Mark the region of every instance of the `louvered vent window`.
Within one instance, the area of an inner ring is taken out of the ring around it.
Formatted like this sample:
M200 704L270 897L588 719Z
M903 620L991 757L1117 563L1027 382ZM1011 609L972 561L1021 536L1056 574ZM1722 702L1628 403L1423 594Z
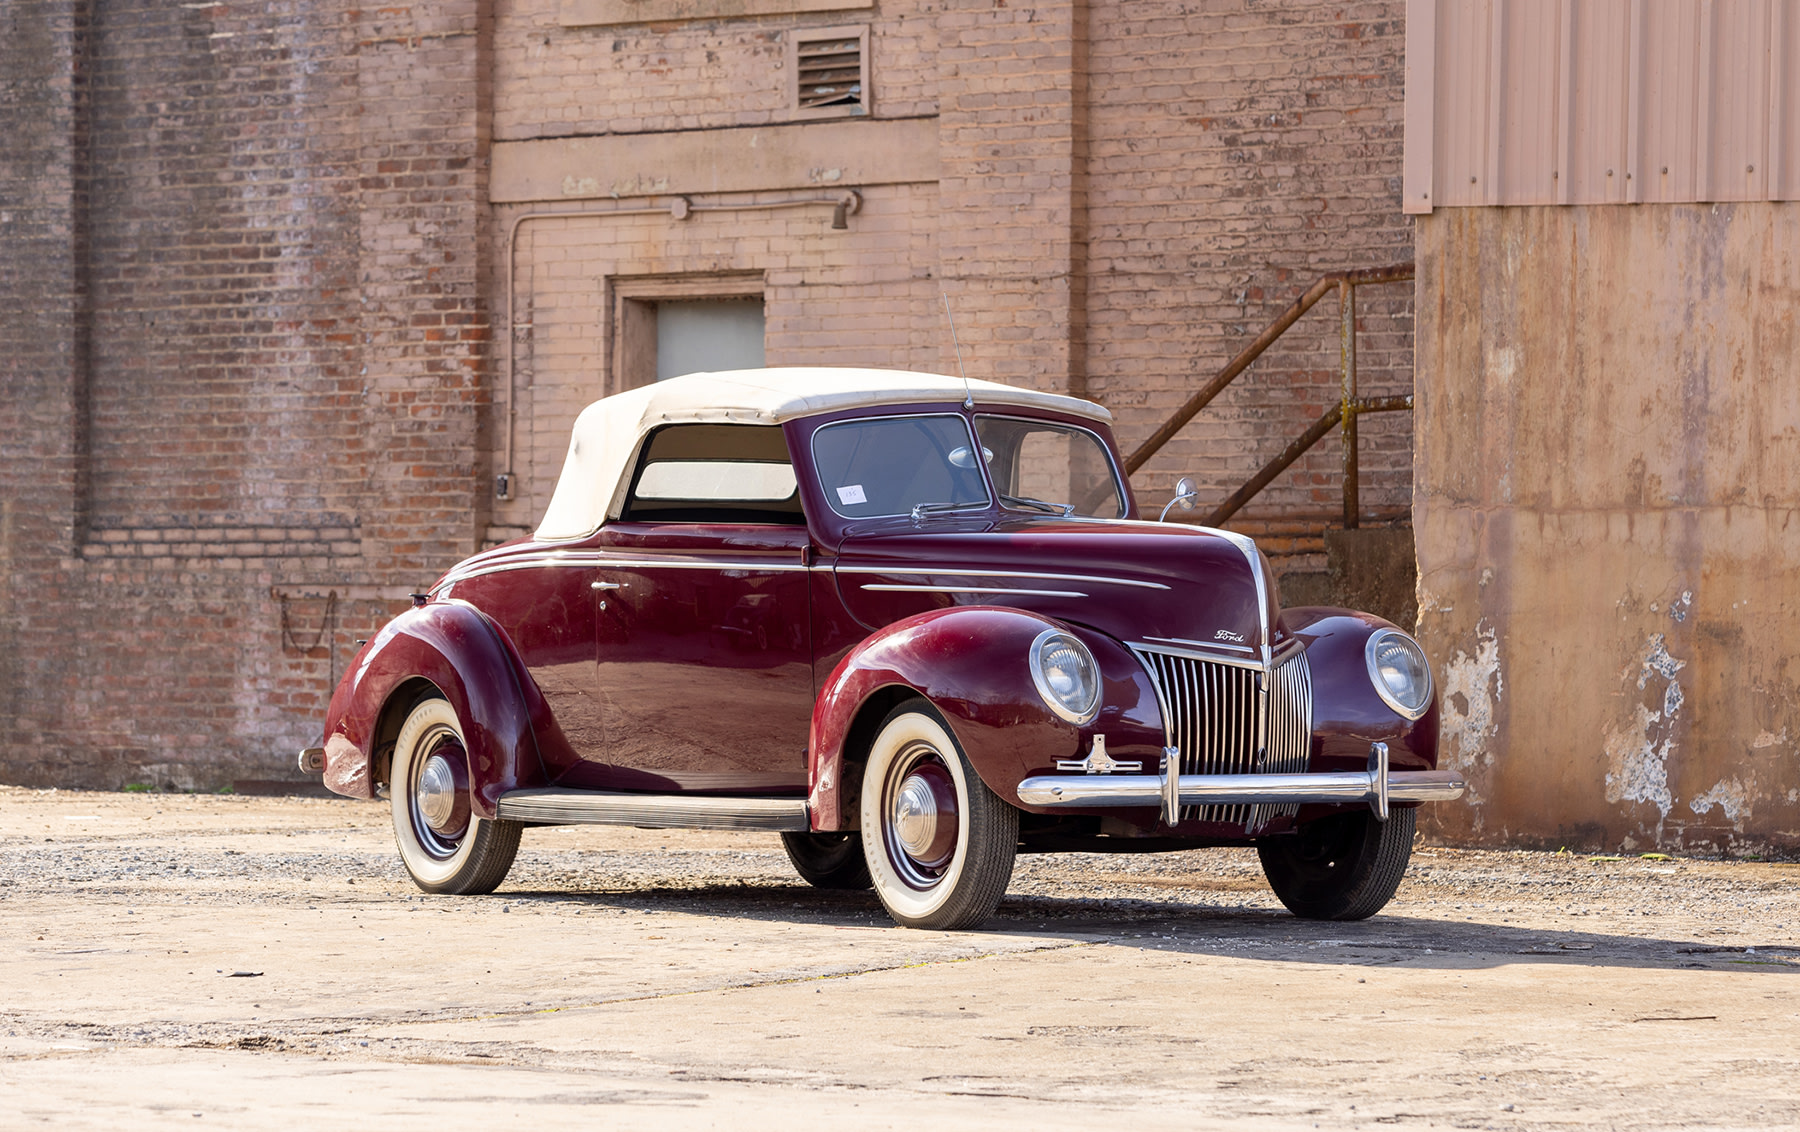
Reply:
M867 27L809 31L795 34L792 40L791 67L795 84L795 110L805 116L832 114L861 114L867 112Z

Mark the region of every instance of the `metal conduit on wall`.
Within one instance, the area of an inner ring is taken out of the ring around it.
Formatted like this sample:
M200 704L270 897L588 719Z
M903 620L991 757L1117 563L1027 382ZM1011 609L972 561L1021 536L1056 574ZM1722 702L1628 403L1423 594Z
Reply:
M848 217L861 211L862 196L854 189L825 196L816 195L773 201L727 201L696 205L688 195L674 196L667 206L628 206L604 209L534 210L515 216L507 226L503 259L506 267L503 330L505 336L503 386L506 391L506 421L504 429L502 471L496 474L494 484L495 498L504 501L512 497L517 395L515 379L516 370L515 309L518 234L526 223L549 219L594 219L630 216L665 215L676 221L685 221L697 213L749 211L826 206L833 208L831 227L838 230L848 229Z

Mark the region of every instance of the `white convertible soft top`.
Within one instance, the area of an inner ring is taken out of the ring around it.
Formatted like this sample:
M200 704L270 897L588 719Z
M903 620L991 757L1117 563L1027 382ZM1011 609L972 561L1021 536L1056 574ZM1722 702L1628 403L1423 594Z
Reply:
M646 433L667 423L720 423L777 424L792 419L866 406L963 401L964 380L944 375L873 369L794 367L702 373L668 379L591 403L577 418L565 464L549 506L535 536L540 539L577 539L595 531L605 519L618 517L628 485L624 480ZM1108 410L1085 400L973 379L967 384L979 406L1033 406L1110 423Z

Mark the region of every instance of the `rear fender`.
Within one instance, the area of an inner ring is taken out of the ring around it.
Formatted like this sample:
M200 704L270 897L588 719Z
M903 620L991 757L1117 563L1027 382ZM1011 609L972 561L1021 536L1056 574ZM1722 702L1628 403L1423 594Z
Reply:
M919 614L888 626L851 650L827 680L814 708L809 749L810 808L814 830L857 829L862 763L881 719L898 703L916 696L928 700L943 716L982 781L998 796L1017 807L1017 783L1035 773L1051 773L1057 760L1084 758L1096 733L1105 733L1112 758L1154 760L1161 753L1161 716L1146 672L1121 644L1105 636L1032 613L999 607L965 606ZM1037 636L1048 629L1066 630L1082 639L1094 654L1102 676L1102 707L1094 721L1079 727L1054 716L1038 693L1029 671L1028 650Z
M500 629L470 604L454 600L433 602L397 616L359 652L334 694L326 719L324 783L331 791L354 797L371 798L386 768L378 762L383 741L391 741L404 717L421 696L436 693L451 703L462 725L468 754L473 812L492 819L499 795L514 788L547 784L534 738L533 718L547 718L547 709L513 648Z
M1375 690L1364 657L1368 640L1378 629L1398 627L1371 614L1326 607L1302 607L1283 611L1281 621L1286 631L1306 641L1313 692L1314 771L1361 770L1367 765L1371 743L1387 742L1391 767L1396 770L1429 770L1437 768L1440 707L1435 669L1431 707L1416 721L1408 720L1388 706Z

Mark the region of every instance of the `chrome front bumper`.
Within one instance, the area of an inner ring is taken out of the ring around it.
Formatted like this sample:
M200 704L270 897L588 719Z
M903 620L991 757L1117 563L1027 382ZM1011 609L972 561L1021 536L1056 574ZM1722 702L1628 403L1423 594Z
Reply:
M1190 775L1172 773L1180 761L1178 749L1165 749L1160 775L1101 774L1038 776L1023 780L1016 791L1023 804L1044 807L1161 807L1165 822L1176 825L1182 805L1367 802L1379 820L1387 820L1390 802L1450 801L1465 793L1466 781L1451 771L1390 771L1388 745L1379 742L1371 746L1368 770L1359 772L1272 774Z

